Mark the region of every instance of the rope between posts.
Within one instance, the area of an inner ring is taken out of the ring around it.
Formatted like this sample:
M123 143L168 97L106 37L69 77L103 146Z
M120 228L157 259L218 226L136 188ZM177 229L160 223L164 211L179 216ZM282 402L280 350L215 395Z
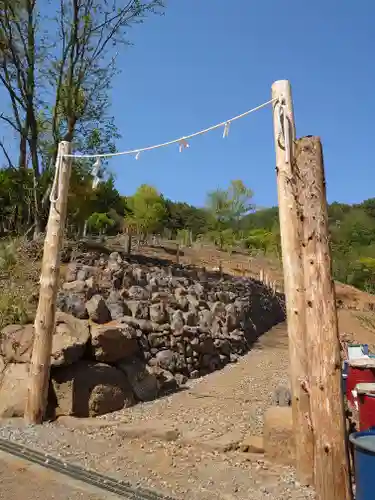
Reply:
M292 148L291 139L291 126L286 107L285 102L281 101L277 99L275 107L275 112L277 113L278 123L278 135L277 139L280 144L282 138L285 151L285 161L288 165L291 160L291 146Z
M186 136L183 136L177 139L151 146L119 152L112 153L92 154L67 154L63 157L70 158L107 158L125 155L134 155L138 160L140 153L157 149L174 144L179 144L180 148L180 153L185 148L189 147L188 140L195 137L199 136L219 128L224 127L223 137L227 137L229 133L229 127L231 123L261 109L278 100L274 98L260 105L234 117L207 128L204 129Z
M50 194L49 198L51 203L53 204L57 203L57 202L59 198L60 186L60 182L62 163L62 157L63 156L59 155L57 156L55 172Z

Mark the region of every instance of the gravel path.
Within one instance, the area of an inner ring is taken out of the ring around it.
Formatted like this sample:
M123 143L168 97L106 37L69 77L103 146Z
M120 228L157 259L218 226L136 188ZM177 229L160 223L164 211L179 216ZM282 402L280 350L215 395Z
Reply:
M264 409L271 405L273 392L278 385L286 385L288 381L288 345L285 324L275 327L262 336L249 353L236 363L228 365L223 369L200 379L188 381L187 389L176 394L155 401L134 406L129 409L123 410L99 418L105 420L119 420L123 423L136 423L161 420L175 426L184 433L194 433L201 436L217 436L233 430L234 425L237 432L260 434L262 430Z
M260 434L262 427L262 417L265 408L270 405L274 388L287 382L288 357L285 325L279 325L263 336L250 352L235 365L231 365L202 379L190 382L187 390L151 403L143 404L99 419L104 427L91 426L84 429L68 428L58 422L37 427L28 427L12 422L0 427L0 436L17 441L38 449L131 482L153 488L177 498L189 500L302 500L314 498L311 490L299 486L291 468L268 464L259 456L237 451L224 453L202 446L204 442L215 440L228 433L245 434ZM142 425L142 423L176 428L183 436L192 435L191 443L180 439L170 442L152 437L124 437L120 430L123 425Z

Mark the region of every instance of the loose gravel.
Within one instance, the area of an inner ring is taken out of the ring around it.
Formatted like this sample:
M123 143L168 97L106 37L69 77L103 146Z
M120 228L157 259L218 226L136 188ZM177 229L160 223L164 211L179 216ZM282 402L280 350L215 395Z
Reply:
M57 422L34 427L15 422L4 423L0 428L0 436L36 449L118 478L129 480L134 484L156 489L177 499L196 500L302 500L314 498L313 490L303 487L297 482L292 468L267 463L261 455L254 455L237 451L225 453L200 447L201 440L218 437L228 432L261 434L264 410L271 404L273 392L276 387L287 383L288 356L285 326L280 325L264 335L251 351L236 364L198 380L190 381L186 390L153 402L139 405L101 418L106 427L89 427L85 429L67 428ZM174 425L183 435L189 433L196 436L189 445L179 440L171 442L158 439L125 438L116 431L118 425L129 424L139 424L143 422L159 422L161 426Z

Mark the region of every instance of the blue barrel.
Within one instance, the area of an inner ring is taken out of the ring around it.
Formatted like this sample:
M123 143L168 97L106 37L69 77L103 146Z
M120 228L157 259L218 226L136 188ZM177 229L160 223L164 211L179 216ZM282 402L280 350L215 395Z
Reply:
M375 466L375 427L367 431L358 432L351 434L349 438L354 448L355 479L356 483L356 500L374 500L375 496L373 480L374 480Z

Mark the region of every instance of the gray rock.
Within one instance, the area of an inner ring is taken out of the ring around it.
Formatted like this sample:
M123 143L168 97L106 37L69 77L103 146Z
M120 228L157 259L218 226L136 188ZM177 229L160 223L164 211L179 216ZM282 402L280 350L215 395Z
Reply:
M174 353L170 350L162 350L164 351L159 351L156 356L156 359L157 365L164 369L172 371L174 369L175 363L175 353Z
M172 316L171 323L171 328L173 332L182 334L184 326L184 317L181 311L175 311Z
M148 320L150 316L149 315L149 306L147 301L141 300L143 301L135 300L127 300L125 303L127 308L130 312L132 316L133 317L139 319Z
M158 390L160 395L165 395L178 390L178 384L176 379L172 373L157 366L155 366L150 368L150 373L154 375L157 379L158 385Z
M105 301L102 296L97 294L92 297L86 304L86 308L89 316L91 320L97 323L102 324L109 322L111 318L110 312L107 306Z
M71 364L79 360L83 355L90 337L88 325L86 321L82 321L66 313L56 312L56 326L53 338L51 357L51 362L52 366L58 366ZM0 337L0 356L4 359L6 363L29 363L31 359L34 337L34 324L26 325L10 325L2 330Z
M218 355L204 354L202 357L202 366L207 369L208 372L210 373L217 370L221 368L221 363L220 358Z
M124 300L121 295L121 293L116 290L112 290L109 295L109 296L106 301L106 304L109 311L112 319L116 320L124 316L126 310L125 307Z
M65 277L65 282L72 282L76 280L77 280L77 274L79 270L80 266L76 262L72 262L70 263L69 263L66 269L64 279Z
M107 290L112 288L112 273L110 269L105 269L99 274L98 279L98 288L101 290Z
M32 323L27 325L9 325L4 328L3 329L0 334L0 356L8 363L26 363L30 362L34 339L34 326Z
M131 326L117 321L113 321L105 325L92 325L91 330L91 342L93 355L97 361L112 363L128 358L138 353L139 349L136 330Z
M93 278L98 274L98 270L96 267L92 266L85 265L78 271L77 276L77 280L80 280L85 281L91 278Z
M149 299L150 295L148 291L144 288L140 286L131 286L128 291L128 295L131 299L140 301Z
M177 299L177 301L178 307L183 311L187 311L189 310L189 306L190 304L188 299L186 296L182 296Z
M206 328L210 328L212 326L213 318L211 311L205 309L200 311L199 310L198 316L199 314L199 323L198 321L199 326Z
M233 331L234 330L239 327L240 323L240 319L236 308L234 304L229 304L225 306L226 312L226 325L229 332Z
M80 293L84 293L86 286L85 281L80 280L77 280L73 281L65 282L62 287L64 290L69 291Z
M197 297L196 295L188 294L187 297L186 297L189 304L189 309L192 310L196 310L199 306L200 301Z
M216 318L224 322L226 318L226 310L225 306L222 302L218 302L218 301L214 303L212 307L212 314L213 318Z
M133 270L133 276L135 280L135 281L138 285L145 286L147 283L146 274L143 269L139 267L135 267Z
M56 304L58 309L63 312L70 314L80 319L88 319L88 313L86 309L86 302L85 295L76 293L60 291L57 296L57 300Z
M10 363L5 367L0 376L0 418L4 418L23 417L27 398L29 378L29 365L25 363L16 364Z
M68 314L58 312L56 315L56 326L53 338L51 358L51 362L52 366L60 366L69 365L74 363L83 357L90 338L90 333L87 321L80 320Z
M166 347L167 341L167 336L162 332L153 332L148 335L148 341L152 349L153 348L157 348L159 349L163 347Z
M158 292L154 292L152 295L151 301L154 303L160 302L167 303L174 302L174 298L172 294L170 292L166 291L156 291Z
M219 291L221 292L216 292L215 297L216 295L216 300L225 304L227 304L231 301L229 293L225 291Z
M214 344L215 348L221 353L226 356L229 356L232 350L232 347L230 341L226 339L215 339Z
M177 383L179 387L184 386L188 380L188 377L180 373L176 373L174 376Z
M157 352L155 357L156 361L156 365L172 373L178 371L180 372L186 369L186 363L183 356L168 349Z
M122 259L119 253L118 252L114 252L110 254L108 262L108 269L113 273L119 271L121 271L122 267L121 265L122 263Z
M184 287L178 286L175 290L175 297L178 299L187 295L187 291Z
M199 283L194 283L196 284L191 285L188 289L189 294L193 295L199 298L203 297L205 291L203 286Z
M162 324L166 322L167 318L167 313L166 308L164 303L160 302L159 303L151 304L149 310L150 320L157 323Z
M153 400L158 396L159 388L157 377L153 374L151 370L147 365L136 358L128 362L123 362L118 365L119 369L125 373L132 389L137 399L144 402Z
M196 311L188 311L183 314L184 321L186 325L191 326L197 326L198 322L198 315Z

